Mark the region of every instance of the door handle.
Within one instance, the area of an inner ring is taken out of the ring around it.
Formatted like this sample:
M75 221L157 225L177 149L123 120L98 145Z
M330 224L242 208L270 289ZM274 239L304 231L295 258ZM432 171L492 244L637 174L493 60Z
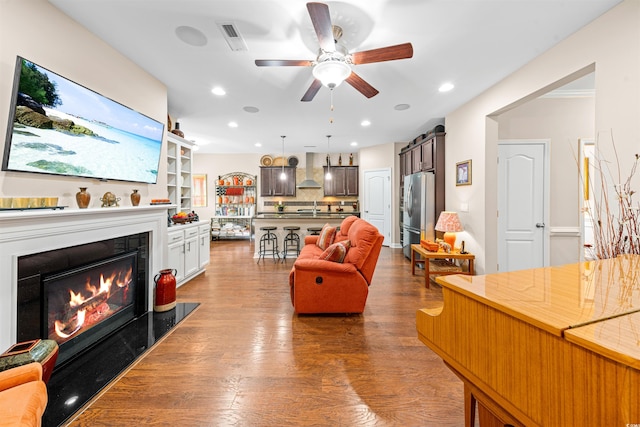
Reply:
M543 223L536 223L536 227L539 228L544 228L545 226L545 224Z

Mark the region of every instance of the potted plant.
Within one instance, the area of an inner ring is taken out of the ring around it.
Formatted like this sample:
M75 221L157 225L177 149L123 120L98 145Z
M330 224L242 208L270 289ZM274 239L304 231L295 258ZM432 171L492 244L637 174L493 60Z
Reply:
M275 209L280 213L284 212L285 208L285 206L283 202L279 201L274 204Z

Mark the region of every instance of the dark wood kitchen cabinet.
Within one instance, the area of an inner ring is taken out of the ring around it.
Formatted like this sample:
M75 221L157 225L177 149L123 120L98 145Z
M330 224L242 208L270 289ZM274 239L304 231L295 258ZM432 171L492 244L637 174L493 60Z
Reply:
M264 197L283 196L296 196L296 168L294 167L284 166L284 172L286 176L286 180L281 180L280 176L283 170L283 167L260 167L260 196Z
M443 166L444 156L444 143L445 133L435 133L428 137L424 136L419 137L401 151L399 155L401 179L402 184L404 176L423 171L433 171Z
M324 170L325 181L324 179L324 196L358 196L359 184L359 166L333 166L330 168L332 179L330 180L326 179L327 168L325 165Z

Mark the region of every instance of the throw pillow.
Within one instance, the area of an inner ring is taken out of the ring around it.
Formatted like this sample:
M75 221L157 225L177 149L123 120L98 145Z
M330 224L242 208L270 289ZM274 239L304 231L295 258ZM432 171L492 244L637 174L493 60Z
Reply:
M336 232L336 227L331 227L328 223L324 225L315 244L323 250L327 249L334 241Z
M324 260L332 261L334 262L343 263L347 253L350 247L350 240L346 240L338 242L331 245L320 255L319 259Z

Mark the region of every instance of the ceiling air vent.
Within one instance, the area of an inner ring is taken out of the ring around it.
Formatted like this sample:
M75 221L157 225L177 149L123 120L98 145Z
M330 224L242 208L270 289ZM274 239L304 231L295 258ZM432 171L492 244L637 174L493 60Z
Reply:
M248 49L246 43L233 22L218 22L217 25L222 33L225 39L232 51L247 51Z

